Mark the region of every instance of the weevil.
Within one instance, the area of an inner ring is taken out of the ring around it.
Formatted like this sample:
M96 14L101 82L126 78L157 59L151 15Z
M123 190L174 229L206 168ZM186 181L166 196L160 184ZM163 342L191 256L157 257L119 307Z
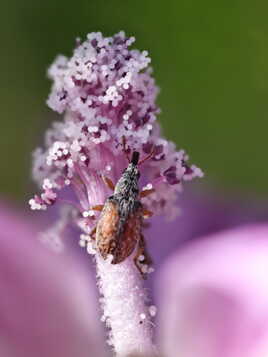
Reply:
M104 259L107 259L108 255L112 255L112 264L118 264L122 262L131 255L136 247L136 252L134 257L134 261L137 267L143 276L145 278L152 261L146 249L146 243L142 233L143 218L151 216L151 212L144 208L141 202L141 198L151 194L154 190L139 191L138 182L140 175L138 166L150 157L150 155L139 163L139 152L134 151L128 166L123 172L116 185L114 186L111 180L105 177L104 181L114 192L112 196L108 197L103 206L99 205L91 208L101 211L100 217L94 230L94 237L97 250Z

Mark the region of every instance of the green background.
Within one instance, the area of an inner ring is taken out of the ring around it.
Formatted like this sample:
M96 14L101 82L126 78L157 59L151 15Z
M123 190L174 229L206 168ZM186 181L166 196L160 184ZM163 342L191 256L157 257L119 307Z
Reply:
M122 29L137 38L136 47L148 50L152 58L156 80L161 89L159 100L162 111L160 118L166 136L177 142L178 146L187 149L193 162L203 168L207 176L207 181L218 187L239 191L252 192L260 195L268 192L267 184L268 172L267 162L268 70L268 1L225 0L135 1L90 0L62 1L15 0L1 3L0 10L1 53L0 61L1 75L1 129L0 133L1 171L1 193L21 200L31 192L30 183L31 151L41 142L44 130L56 116L46 106L45 101L49 93L50 83L46 77L46 69L58 53L70 54L77 36L84 38L88 32L97 31L110 35Z

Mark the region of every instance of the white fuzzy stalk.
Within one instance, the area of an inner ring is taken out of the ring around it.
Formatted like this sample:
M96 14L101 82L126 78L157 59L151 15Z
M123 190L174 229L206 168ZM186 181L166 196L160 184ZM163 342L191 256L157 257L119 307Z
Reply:
M102 298L100 299L103 310L103 319L110 329L110 333L108 343L113 346L116 357L124 357L132 355L151 356L156 356L156 350L152 340L153 330L153 324L151 321L151 315L154 315L154 307L149 307L147 303L148 301L147 295L143 285L143 280L133 261L132 256L119 264L112 265L109 259L105 260L96 253L97 273L99 287Z

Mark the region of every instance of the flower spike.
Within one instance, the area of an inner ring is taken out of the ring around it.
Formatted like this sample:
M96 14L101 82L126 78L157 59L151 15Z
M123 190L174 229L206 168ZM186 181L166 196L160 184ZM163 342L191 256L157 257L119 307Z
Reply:
M103 319L111 329L110 340L118 357L136 353L150 356L155 350L152 340L152 327L151 314L146 301L146 293L142 286L136 265L146 274L152 270L149 266L150 259L146 250L142 232L142 215L161 214L171 218L177 216L177 193L181 191L183 182L203 175L199 168L187 164L188 157L183 150L176 151L174 144L162 137L157 117L159 110L156 104L158 89L152 76L152 70L149 66L151 60L147 52L130 48L135 41L134 37L127 37L124 32L120 32L111 37L104 37L101 32L89 34L84 42L79 41L70 58L58 56L47 72L53 83L47 103L51 109L63 115L63 119L53 124L46 134L44 149L37 149L33 155L33 177L42 190L41 194L32 198L29 202L32 209L45 210L56 202L70 197L75 208L69 219L81 228L80 245L87 248L88 253L93 254L96 258L100 292L103 296L102 303L104 311ZM147 184L139 196L138 180L141 175L141 181ZM116 237L126 232L127 242L116 242ZM112 187L118 201L107 201ZM118 256L109 256L105 260L107 247ZM141 253L133 259L137 245ZM127 170L125 156L129 163ZM142 206L146 207L146 211L142 212ZM100 230L103 235L100 242ZM145 158L139 162L140 156Z

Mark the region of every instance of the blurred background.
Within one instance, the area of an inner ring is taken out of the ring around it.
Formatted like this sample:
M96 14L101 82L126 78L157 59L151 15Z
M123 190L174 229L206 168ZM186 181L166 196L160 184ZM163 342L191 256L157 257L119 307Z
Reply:
M50 0L43 1L31 0L0 1L1 55L0 59L1 75L1 129L0 133L1 163L0 187L2 195L23 202L34 189L30 187L31 153L34 148L42 143L43 131L56 116L45 104L51 84L46 77L46 70L57 54L70 55L76 36L84 38L89 31L101 31L108 36L122 29L137 38L136 47L149 50L157 82L161 89L159 104L162 110L160 118L166 136L188 151L193 162L202 168L206 174L205 182L226 192L238 192L242 195L251 194L264 198L268 192L267 140L268 116L268 28L267 16L268 6L266 1L227 0L211 1L184 0L176 1L138 0L134 1L80 0L76 1Z
M165 224L162 217L152 219L152 229L146 236L155 264L157 281L162 262L177 250L180 243L244 223L268 220L268 176L267 153L268 111L268 2L243 0L75 0L0 0L1 69L0 192L0 282L1 292L0 307L0 355L7 357L81 357L88 356L89 349L103 347L104 339L97 329L97 318L87 318L98 311L87 295L95 290L88 274L92 262L82 249L71 249L79 259L65 260L68 254L55 257L41 248L36 238L37 234L51 226L44 219L52 220L53 212L41 216L35 212L31 219L20 218L21 213L30 214L28 200L36 190L31 179L32 151L43 142L43 133L58 116L45 106L51 84L46 75L47 68L58 54L70 55L77 37L84 39L89 32L100 31L109 36L121 30L136 37L135 47L149 51L156 80L161 90L158 101L162 111L160 118L165 136L189 152L192 162L202 168L206 175L196 188L190 183L190 191L181 196L182 217L170 224ZM190 254L181 266L181 278L177 280L179 269L169 270L167 276L175 276L173 285L164 289L160 278L161 293L155 293L161 309L162 293L189 277L198 275L191 267L197 262L197 271L204 272L207 285L205 263L215 260L215 266L208 265L208 275L215 272L217 284L212 281L206 304L202 288L188 295L196 298L196 310L192 309L183 323L183 330L188 327L192 347L192 335L205 337L203 321L209 321L206 326L211 332L204 341L214 348L216 336L227 357L247 357L247 353L231 354L233 346L248 348L244 337L254 340L261 325L265 333L266 353L253 355L257 357L267 356L268 318L267 262L268 258L267 229L236 233L225 251L225 243L213 246L217 236L213 236L211 244L205 245L204 256ZM251 241L256 243L258 236L263 237L263 244L252 251ZM68 232L74 239L67 244L77 247L78 233ZM188 297L186 293L186 309L182 308L182 301L180 296L178 311L187 311ZM189 316L200 325L200 330L189 324ZM226 269L226 286L218 286ZM15 203L9 211L3 199ZM222 252L222 269L218 270L218 258ZM214 326L224 326L224 330L214 333ZM177 310L176 301L165 305ZM192 356L208 357L199 351ZM255 325L255 315L260 319L260 325ZM239 340L233 328L242 333ZM243 296L236 297L236 286ZM173 342L180 341L169 332ZM103 356L97 350L91 356ZM22 206L21 210L13 211L15 206ZM164 239L154 240L155 234ZM251 301L253 308L243 302ZM171 318L176 315L171 308ZM169 356L175 357L173 349ZM93 331L90 340L88 331ZM244 241L248 233L248 242Z

